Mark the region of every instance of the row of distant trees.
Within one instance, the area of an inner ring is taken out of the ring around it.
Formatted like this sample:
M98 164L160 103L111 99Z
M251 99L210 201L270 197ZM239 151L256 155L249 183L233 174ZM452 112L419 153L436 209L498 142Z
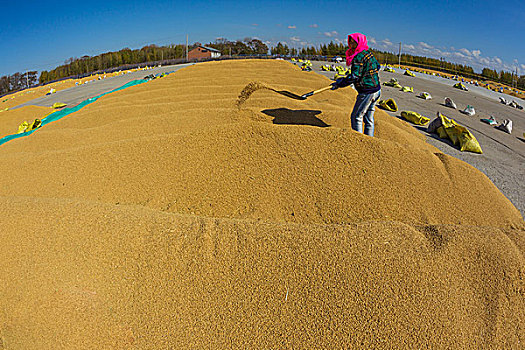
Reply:
M61 65L50 71L42 71L37 79L38 72L34 71L23 73L16 73L12 75L0 77L0 95L30 87L38 83L43 84L68 77L80 76L95 72L103 71L125 66L181 59L185 59L186 46L181 44L165 46L150 45L137 49L124 48L118 51L105 53L95 56L85 56L78 58L71 57ZM269 51L272 55L314 58L340 56L344 57L347 48L345 44L332 42L317 47L311 46L296 48L279 42L275 46L269 47L259 39L250 38L234 41L230 41L224 38L220 38L215 41L205 45L220 51L223 56L267 56ZM512 73L484 68L480 76L475 74L472 67L427 57L402 54L401 59L402 64L421 66L473 77L479 77L501 82L511 85L515 77ZM381 64L393 64L398 62L398 56L393 53L373 50L375 56ZM525 76L521 76L516 80L519 88L525 89ZM194 43L189 50L201 44Z
M214 48L220 51L222 55L244 55L248 56L267 55L268 53L268 46L258 39L246 38L244 40L230 41L224 38L218 38L215 42L206 44L206 46Z
M513 79L515 79L515 75L513 73L502 71L498 71L487 68L482 69L482 76L489 78L489 79L497 81L510 85L512 84ZM518 77L518 82L517 86L521 88L525 88L525 75L523 75Z
M109 52L94 56L84 56L80 58L70 58L62 65L50 71L42 71L39 78L39 83L45 83L66 77L73 76L84 75L93 72L97 72L128 65L166 60L185 57L185 45L179 44L177 45L162 46L150 45L146 46L140 49L133 49L127 48L114 52Z
M31 72L20 73L18 72L14 74L0 77L0 95L7 93L11 91L16 91L28 88L34 85L38 82L38 71L29 71Z

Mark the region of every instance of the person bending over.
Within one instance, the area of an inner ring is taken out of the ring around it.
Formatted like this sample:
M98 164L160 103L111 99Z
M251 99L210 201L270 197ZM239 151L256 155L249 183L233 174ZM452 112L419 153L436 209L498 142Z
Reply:
M348 42L349 48L346 52L346 64L351 67L351 73L345 77L337 79L332 85L333 90L354 84L355 88L358 93L354 107L351 116L351 123L352 129L358 132L363 132L363 120L364 122L364 134L374 137L374 116L375 106L381 94L381 90L378 73L380 68L379 64L369 49L367 42L366 36L360 33L353 33L348 36Z

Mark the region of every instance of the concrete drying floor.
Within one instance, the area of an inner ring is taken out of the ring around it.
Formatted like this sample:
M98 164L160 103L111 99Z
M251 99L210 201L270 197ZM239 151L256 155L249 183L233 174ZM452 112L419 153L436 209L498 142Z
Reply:
M38 98L19 105L11 109L31 105L46 107L50 107L56 102L66 103L70 107L74 106L87 99L115 89L133 80L145 78L145 76L159 74L167 72L175 71L193 64L192 62L188 64L185 64L157 67L147 70L128 73L101 80L96 80L87 84L72 87L66 90L58 91L54 94Z

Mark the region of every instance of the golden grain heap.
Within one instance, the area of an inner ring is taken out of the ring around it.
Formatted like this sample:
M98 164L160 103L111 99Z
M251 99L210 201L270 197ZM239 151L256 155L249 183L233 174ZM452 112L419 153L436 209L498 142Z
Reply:
M350 88L324 92L299 102L266 89L256 89L238 104L238 96L252 81L300 94L326 86L329 80L281 61L246 60L197 64L160 79L105 96L81 110L30 135L0 146L0 277L0 349L310 348L518 348L525 343L524 258L524 222L519 212L481 172L425 143L424 137L402 121L376 110L376 138L367 137L349 129L349 116L356 94Z

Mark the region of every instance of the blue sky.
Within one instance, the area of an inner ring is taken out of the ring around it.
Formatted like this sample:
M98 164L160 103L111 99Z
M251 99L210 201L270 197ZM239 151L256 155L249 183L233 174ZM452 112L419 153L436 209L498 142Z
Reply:
M165 45L172 43L184 43L188 33L190 42L208 43L220 37L232 40L255 37L270 45L285 41L289 46L318 45L332 40L346 42L347 33L361 32L368 36L371 47L397 53L399 42L403 43L403 52L439 58L443 57L449 61L471 65L478 71L486 67L511 71L517 67L520 74L525 73L525 1L384 1L277 1L271 0L239 3L235 1L98 1L2 1L0 27L0 76L20 71L52 69L70 57L78 57L119 50L125 47L139 48L147 44Z

